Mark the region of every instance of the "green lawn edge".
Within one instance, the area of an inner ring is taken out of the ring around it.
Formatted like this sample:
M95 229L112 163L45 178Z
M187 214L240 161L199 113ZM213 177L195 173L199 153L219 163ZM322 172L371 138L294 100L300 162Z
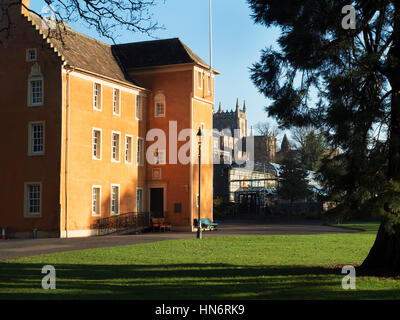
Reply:
M333 227L352 230L363 232L373 233L377 233L379 228L380 222L359 222L356 221L352 222L348 222L337 224L339 223L327 223L326 225Z
M258 300L311 300L400 299L400 281L393 279L386 279L371 277L358 277L356 290L343 290L341 266L348 265L358 266L367 255L376 236L366 232L361 233L290 236L233 236L209 237L202 240L192 239L169 240L143 244L65 252L9 260L0 263L0 299L25 299L90 300L94 299L107 300L229 300L233 299ZM48 264L54 265L57 271L57 289L52 292L41 289L41 267Z

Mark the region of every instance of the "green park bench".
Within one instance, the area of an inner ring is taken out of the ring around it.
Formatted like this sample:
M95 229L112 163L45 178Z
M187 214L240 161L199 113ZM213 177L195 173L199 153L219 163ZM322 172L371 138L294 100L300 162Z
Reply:
M204 219L200 219L202 228L206 230L216 230L219 224L215 222L211 222L211 220L207 218L202 218ZM197 227L197 219L195 219L195 224Z

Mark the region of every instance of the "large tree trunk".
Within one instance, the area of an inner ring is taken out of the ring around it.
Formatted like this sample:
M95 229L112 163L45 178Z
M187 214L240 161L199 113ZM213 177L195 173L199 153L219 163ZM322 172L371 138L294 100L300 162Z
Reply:
M393 91L391 105L391 115L389 129L389 153L387 179L400 183L400 4L395 3L395 17L393 34L394 38L393 45L389 52L388 58L389 66L388 77ZM395 227L395 233L390 235L381 224L375 242L369 254L363 263L361 269L375 274L400 275L400 227ZM384 209L391 214L396 215L400 214L399 212L392 212L387 204Z
M400 226L394 226L395 233L388 233L382 224L379 229L375 242L367 258L363 263L361 268L368 272L372 272L378 275L400 275ZM400 98L399 94L393 94L392 103L392 117L390 127L389 166L387 176L387 180L393 180L400 183ZM385 210L391 215L399 215L399 212L393 212L390 208L388 204L385 204ZM399 85L395 90L395 92L400 92L400 80Z
M367 257L363 263L360 269L364 272L374 275L382 275L391 276L400 275L400 233L398 232L392 235L388 234L382 225L381 225L378 232L377 237L374 244Z

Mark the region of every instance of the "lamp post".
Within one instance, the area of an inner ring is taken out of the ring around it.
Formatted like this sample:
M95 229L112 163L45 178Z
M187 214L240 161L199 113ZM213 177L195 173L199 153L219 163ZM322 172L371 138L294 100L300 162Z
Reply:
M198 177L199 183L199 187L198 206L198 224L197 237L198 239L202 239L202 235L201 220L201 146L203 137L203 133L200 126L197 136L199 149L199 156L198 154L199 160L199 173Z

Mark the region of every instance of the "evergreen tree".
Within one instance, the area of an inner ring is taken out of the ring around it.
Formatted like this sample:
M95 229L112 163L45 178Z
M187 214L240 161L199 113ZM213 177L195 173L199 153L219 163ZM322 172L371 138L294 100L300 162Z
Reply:
M350 3L346 0L248 0L254 21L267 27L276 26L281 28L282 33L278 41L280 50L269 48L264 50L260 61L254 65L251 71L252 80L261 92L274 102L266 108L270 116L275 117L282 127L315 125L324 131L328 143L341 149L343 153L339 159L334 159L330 169L340 171L340 175L327 182L345 202L353 204L353 208L357 210L366 205L381 215L382 221L375 243L362 267L371 270L379 270L393 274L400 275L400 0L351 0L357 16L355 25L348 28L345 22L347 18L342 12ZM309 97L318 91L318 100L314 103ZM379 136L380 128L387 129L387 135Z
M305 200L309 194L308 187L307 175L307 171L302 168L300 163L293 157L286 157L282 162L280 168L278 194L281 199L290 201L291 209L293 206L293 202L298 201Z
M323 142L323 138L321 134L319 134L315 131L310 131L312 132L308 133L304 140L304 145L300 147L299 151L300 153L300 160L303 168L307 170L313 171L317 171L320 167L322 158L324 157L325 150Z

